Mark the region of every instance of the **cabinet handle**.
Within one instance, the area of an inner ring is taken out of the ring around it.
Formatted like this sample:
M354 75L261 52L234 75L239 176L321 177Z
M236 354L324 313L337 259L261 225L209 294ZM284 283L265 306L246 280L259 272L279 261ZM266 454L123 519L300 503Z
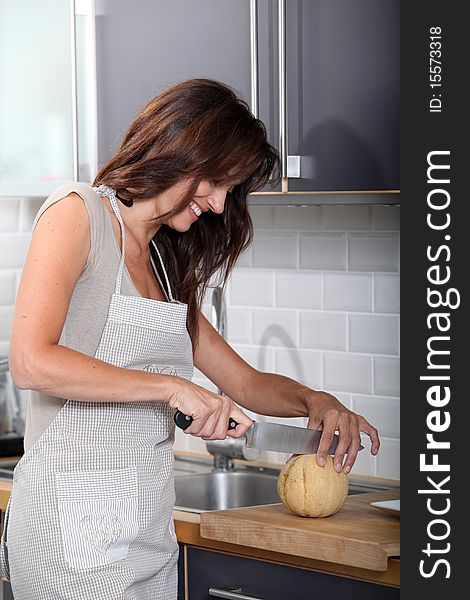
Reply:
M258 0L250 0L250 61L251 83L251 109L254 116L258 119L259 109L259 85L258 70L259 66L258 51Z
M279 66L279 147L281 162L281 172L282 184L287 183L287 112L286 114L287 98L286 65L286 7L285 0L278 0L278 36L279 54L278 58Z
M77 86L77 60L76 37L76 31L75 0L69 0L70 19L71 61L71 90L72 112L72 141L73 163L73 181L78 183L79 177L79 162L78 139L78 109Z
M264 600L258 597L248 596L241 593L241 588L236 589L232 590L228 590L216 588L209 588L208 592L210 597L215 597L224 599L229 600Z

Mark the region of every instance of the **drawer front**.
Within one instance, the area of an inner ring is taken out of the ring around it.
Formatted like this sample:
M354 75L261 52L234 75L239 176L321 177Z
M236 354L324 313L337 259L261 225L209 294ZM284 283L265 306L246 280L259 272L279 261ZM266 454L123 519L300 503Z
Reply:
M240 600L247 597L254 600L323 600L327 599L342 600L399 600L399 589L310 571L304 569L274 564L258 560L229 555L195 548L187 548L187 564L189 600L211 600L218 597L232 597L219 594L218 590L238 590L233 597L235 599L239 593Z

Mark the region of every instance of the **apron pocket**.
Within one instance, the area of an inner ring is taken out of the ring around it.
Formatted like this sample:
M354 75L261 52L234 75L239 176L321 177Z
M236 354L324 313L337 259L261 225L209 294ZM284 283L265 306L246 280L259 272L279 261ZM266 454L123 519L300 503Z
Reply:
M80 570L103 566L125 559L130 545L138 536L138 480L136 467L105 471L91 471L61 472L56 474L56 483L59 518L65 559L72 568Z

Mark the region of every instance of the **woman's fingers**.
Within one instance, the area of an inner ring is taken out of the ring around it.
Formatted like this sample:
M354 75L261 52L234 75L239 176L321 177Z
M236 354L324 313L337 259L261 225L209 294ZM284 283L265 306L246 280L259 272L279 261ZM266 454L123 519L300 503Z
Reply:
M312 397L309 407L308 428L323 430L319 446L317 450L317 462L321 467L325 464L329 449L337 431L339 437L333 460L335 470L349 472L355 463L361 442L361 432L366 433L371 439L371 454L376 455L380 446L378 431L361 416L348 409L338 401L335 397L323 392L316 392Z
M360 419L361 421L359 427L360 431L366 433L369 437L371 441L371 454L376 455L380 447L380 441L377 429L370 425L361 415Z
M180 392L178 397L171 405L184 413L192 416L193 420L190 426L186 429L185 433L208 440L224 439L228 436L237 438L243 436L252 423L242 410L238 408L228 396L224 396L213 393L193 383L187 383ZM230 417L239 423L235 429L229 430Z
M337 419L337 410L326 411L326 412L323 418L323 431L317 451L316 456L317 464L323 467L326 463L329 448L333 440L336 429Z

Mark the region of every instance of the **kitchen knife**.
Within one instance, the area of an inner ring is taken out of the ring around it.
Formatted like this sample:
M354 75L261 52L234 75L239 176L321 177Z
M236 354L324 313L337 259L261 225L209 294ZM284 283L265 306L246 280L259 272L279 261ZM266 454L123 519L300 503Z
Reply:
M254 448L258 449L297 454L313 454L317 452L323 430L308 429L301 427L265 422L253 421L252 425L247 431L245 435L245 443L248 448ZM184 430L190 426L193 420L192 417L186 415L177 410L174 416L175 425ZM340 436L336 433L327 453L334 456ZM238 423L230 417L228 429L234 429ZM359 450L364 448L361 444Z

